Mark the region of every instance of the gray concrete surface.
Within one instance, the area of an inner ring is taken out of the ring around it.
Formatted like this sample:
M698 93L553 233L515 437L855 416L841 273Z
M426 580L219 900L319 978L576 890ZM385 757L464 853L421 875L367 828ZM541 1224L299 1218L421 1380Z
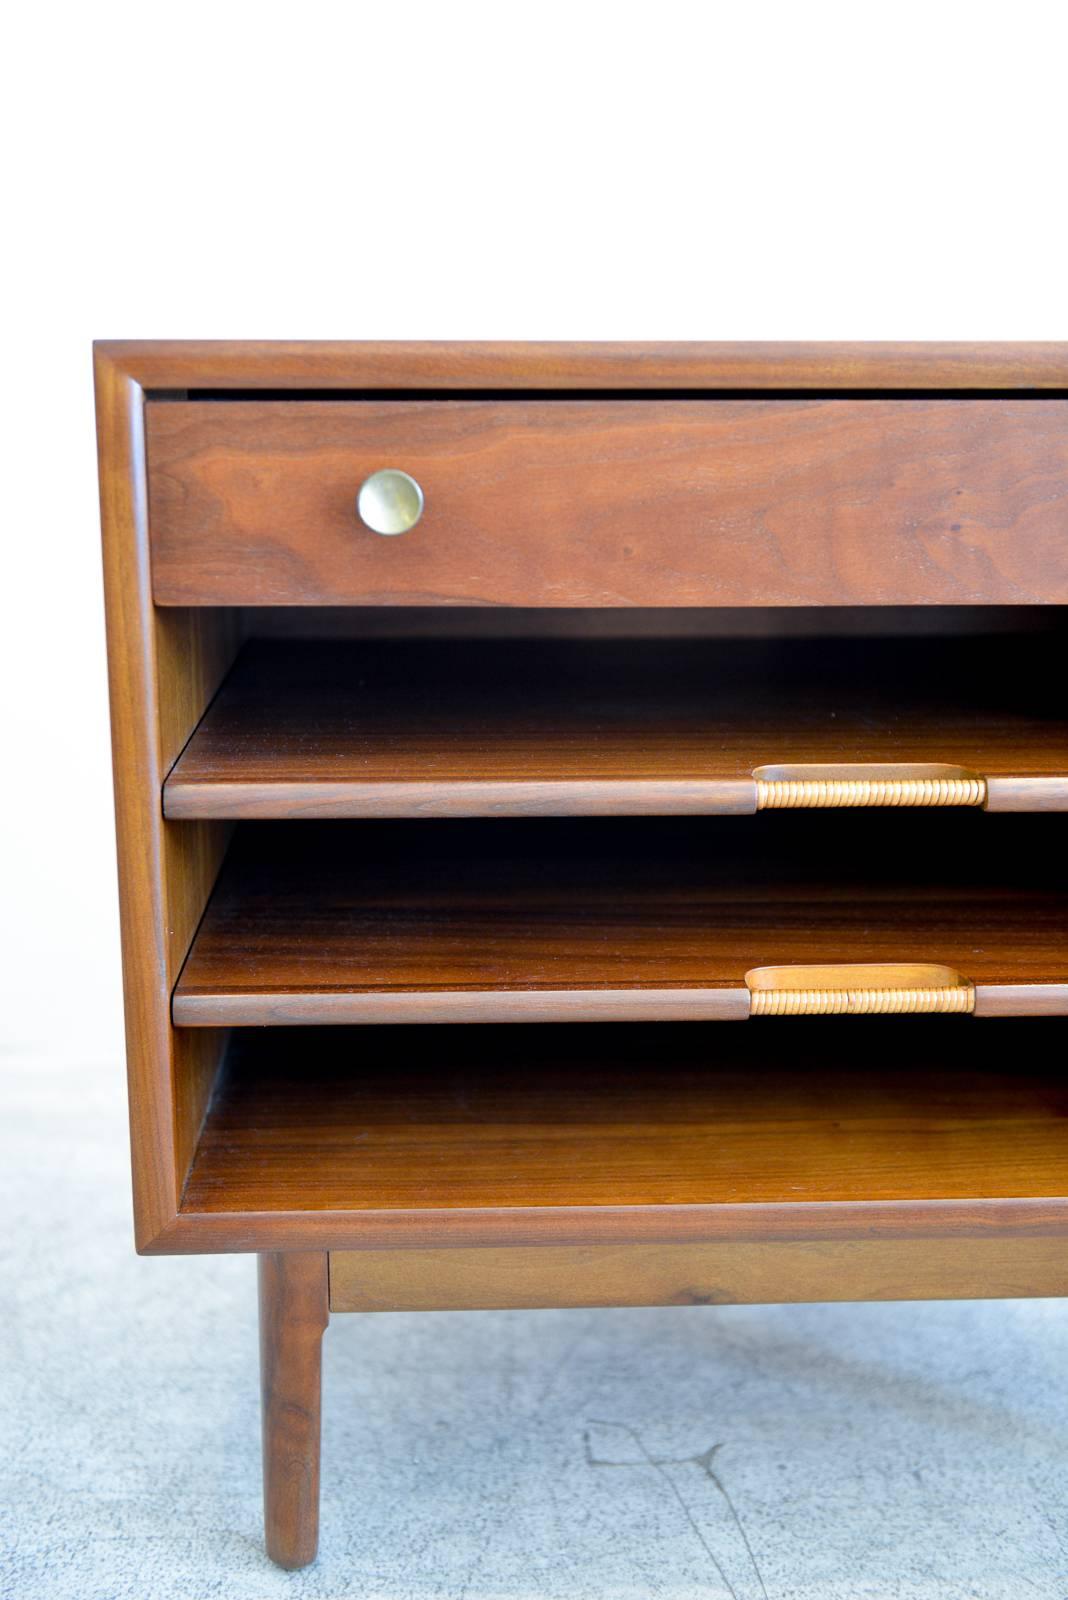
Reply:
M322 1550L317 1567L293 1576L272 1569L261 1552L253 1261L248 1259L136 1260L130 1242L120 1068L5 1062L0 1140L5 1314L0 1332L0 1592L26 1600L195 1600L212 1595L234 1600L543 1600L889 1600L1065 1600L1068 1580L1068 1302L337 1317L326 1338Z

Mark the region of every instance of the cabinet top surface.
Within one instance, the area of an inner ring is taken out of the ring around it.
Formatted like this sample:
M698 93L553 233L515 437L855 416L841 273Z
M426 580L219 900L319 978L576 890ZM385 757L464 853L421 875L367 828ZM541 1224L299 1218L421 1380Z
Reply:
M418 389L789 390L995 390L1068 388L1068 342L748 342L164 341L98 341L93 349L98 366L116 370L147 389Z

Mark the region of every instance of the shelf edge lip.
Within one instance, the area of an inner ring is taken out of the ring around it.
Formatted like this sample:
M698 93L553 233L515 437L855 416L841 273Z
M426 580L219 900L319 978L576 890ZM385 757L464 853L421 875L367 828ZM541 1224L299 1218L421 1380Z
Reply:
M1068 1016L1068 982L1027 982L1015 983L1006 981L995 983L976 983L974 1017L1034 1016Z
M324 780L220 781L182 778L179 762L163 786L163 812L167 820L300 820L358 818L406 819L455 817L663 815L753 815L757 809L757 788L753 778L690 778L506 780ZM1003 774L987 777L987 812L1068 812L1068 775L1018 776Z
M164 815L170 820L228 820L281 819L643 815L748 815L756 812L756 784L751 778L677 778L613 779L585 778L538 780L517 779L381 781L215 782L183 779L177 767L163 789Z
M317 993L175 993L171 1006L175 1027L335 1025L339 1024L415 1024L431 1020L440 1023L595 1021L613 1022L704 1021L741 1021L749 1018L751 997L744 982L716 987L448 990ZM1068 981L1015 982L975 982L975 1017L1068 1015Z
M1068 812L1068 774L1025 776L1001 774L987 777L987 797L985 808L988 812Z
M467 1210L215 1212L183 1210L145 1246L144 1254L248 1252L282 1249L378 1249L579 1244L608 1246L640 1243L731 1240L788 1241L888 1238L1034 1236L1068 1237L1068 1195L1045 1197L984 1197L957 1199L724 1203L697 1205L484 1208Z
M749 990L742 983L716 987L685 987L447 990L285 994L192 994L176 991L171 1005L175 1027L416 1023L433 1020L440 1023L588 1021L727 1021L748 1019L750 1007Z

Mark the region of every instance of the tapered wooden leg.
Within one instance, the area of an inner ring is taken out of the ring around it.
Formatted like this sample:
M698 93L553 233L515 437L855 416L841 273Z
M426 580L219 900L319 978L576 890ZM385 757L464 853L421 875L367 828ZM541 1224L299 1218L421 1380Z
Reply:
M329 1319L327 1257L325 1252L278 1252L259 1256L259 1297L265 1530L267 1551L272 1560L289 1569L303 1567L315 1559L318 1540L321 1389L321 1339Z

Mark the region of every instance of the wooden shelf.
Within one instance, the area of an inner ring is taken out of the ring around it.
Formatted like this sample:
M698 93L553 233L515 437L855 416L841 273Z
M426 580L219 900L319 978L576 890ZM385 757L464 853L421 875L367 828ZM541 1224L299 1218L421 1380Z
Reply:
M292 1228L294 1237L312 1237L317 1226L353 1240L463 1243L597 1237L602 1226L614 1240L804 1232L813 1237L878 1216L899 1231L974 1224L994 1202L1026 1203L1037 1216L1067 1192L1068 1094L1052 1024L1036 1021L978 1030L964 1051L954 1019L937 1018L917 1033L901 1019L814 1021L785 1037L770 1030L701 1028L407 1029L327 1030L309 1055L302 1035L288 1029L237 1034L202 1132L183 1200L182 1216L243 1218Z
M1068 896L1056 817L990 821L976 812L884 812L877 828L856 813L765 814L741 829L732 819L555 820L503 822L243 824L232 848L175 990L172 1015L178 1025L455 1021L663 1020L745 1018L750 1008L744 975L752 968L790 963L927 962L944 964L975 984L977 1014L1068 1013Z
M254 642L245 651L165 782L164 805L168 818L369 817L743 813L756 809L755 767L778 763L948 763L989 779L989 810L1068 809L1068 721L1053 689L1060 679L1049 643L1002 638L954 640L566 640ZM997 670L1010 657L1013 673Z

